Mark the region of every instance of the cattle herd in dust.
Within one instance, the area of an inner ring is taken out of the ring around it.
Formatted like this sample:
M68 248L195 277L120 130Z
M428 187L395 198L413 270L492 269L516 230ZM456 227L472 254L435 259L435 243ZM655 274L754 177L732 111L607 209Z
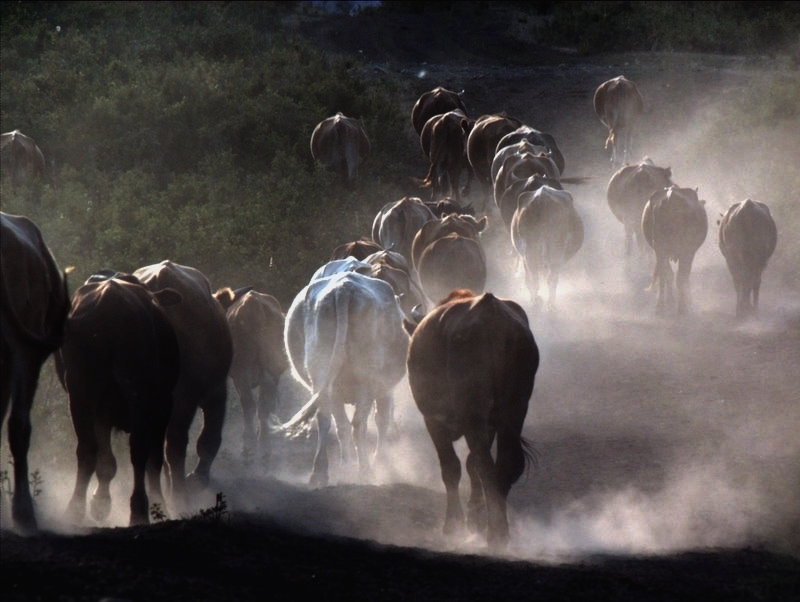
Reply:
M212 290L208 279L195 268L166 261L128 273L98 271L68 297L65 272L60 271L37 226L25 217L2 214L2 406L14 468L13 521L19 529L33 531L37 525L28 479L27 455L32 429L30 414L41 366L52 353L67 398L77 439L77 477L67 513L72 520L84 519L88 484L93 475L99 482L90 502L91 516L102 521L111 509L109 484L118 469L110 445L112 428L128 432L134 479L130 505L130 524L148 523L150 503L168 501L176 512L190 504L190 480L207 486L212 464L221 446L228 377L238 392L245 420L242 452L269 452L272 437L297 435L315 426L318 438L309 482L315 487L329 484L328 438L334 423L345 467L354 468L353 478L368 479L395 425L393 389L406 376L438 457L446 493L445 533L454 532L465 520L458 492L461 467L452 444L463 436L470 452L465 466L472 486L465 522L484 531L490 546L504 546L509 536L505 499L530 456L522 431L539 362L539 352L523 305L486 290L489 265L484 237L492 225L523 265L534 311L555 311L559 271L582 249L585 225L580 207L564 187L565 159L553 136L502 112L471 119L458 93L438 87L422 95L411 110L411 121L430 169L420 184L431 198L407 197L386 203L375 216L370 234L336 248L297 295L286 312L273 296L249 288ZM620 76L599 86L593 98L596 115L610 129L606 143L614 170L607 187L608 207L624 228L626 256L652 248L654 265L651 287L657 291L657 312L689 312L689 279L694 256L707 237L708 219L696 189L675 185L669 168L655 165L649 158L630 162L634 129L643 101L634 83ZM767 205L749 199L731 206L719 222L718 241L736 290L736 315L743 319L757 311L761 276L776 244L776 227ZM360 123L339 113L319 123L310 139L313 159L353 186L371 145ZM45 159L33 140L17 131L2 135L3 172L15 183L43 174ZM274 420L279 377L288 371L309 390L310 400L285 424ZM186 457L190 426L198 410L204 417L197 444L198 463L187 477ZM378 436L374 448L368 443L367 430L373 407ZM477 185L477 207L463 205L462 194ZM539 294L540 278L548 284L546 303ZM169 494L161 493L162 467Z

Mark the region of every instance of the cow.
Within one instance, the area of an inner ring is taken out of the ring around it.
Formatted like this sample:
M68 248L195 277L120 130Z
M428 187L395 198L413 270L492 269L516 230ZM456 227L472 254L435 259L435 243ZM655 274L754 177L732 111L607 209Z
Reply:
M370 153L370 142L360 122L356 119L347 117L340 112L335 115L325 119L316 126L312 133L310 146L312 156L316 162L326 167L334 169L347 184L353 184L357 178L359 168L366 160Z
M435 217L440 218L452 213L455 213L461 215L474 215L475 213L474 209L471 204L465 205L449 197L447 197L437 201L424 201L424 204L431 210Z
M666 309L666 304L672 302L674 283L677 288L677 311L679 315L687 313L689 303L689 280L694 256L707 236L708 224L704 200L699 200L697 189L683 188L673 184L669 187L655 192L647 202L642 214L642 227L644 238L655 252L656 260L650 286L651 290L657 286L657 313L663 313ZM677 275L673 274L670 261L677 262Z
M518 207L513 216L510 229L513 246L523 261L529 290L535 304L539 303L538 291L540 273L547 273L548 293L547 307L551 310L555 308L556 291L561 270L566 262L573 257L582 246L584 239L584 223L574 206L572 195L567 191L544 186L532 191L522 193L518 199Z
M502 167L511 156L519 157L524 155L539 156L545 156L553 167L548 167L548 171L553 171L552 177L556 178L560 178L560 171L545 147L533 144L524 139L516 143L498 148L493 159L490 172L493 185L495 187L498 173Z
M487 279L487 264L486 255L481 241L452 232L435 240L425 247L420 256L417 268L421 287L429 301L434 304L447 296L453 289L468 288L480 294L484 291Z
M385 249L398 252L403 255L411 266L413 266L411 251L414 237L425 222L436 219L430 208L418 197L404 197L398 201L385 204L374 218L371 233L372 239Z
M777 228L768 206L764 203L749 199L732 204L718 223L718 243L732 277L736 293L736 318L741 319L758 312L761 275L777 245Z
M260 450L268 455L270 451L268 437L270 415L276 411L279 399L278 392L279 378L289 368L283 342L285 315L279 301L274 296L254 290L249 290L241 296L227 287L214 292L214 296L222 305L225 311L233 342L233 355L229 375L238 395L242 410L244 427L242 454L247 457ZM253 393L258 390L257 402Z
M414 238L412 246L412 258L415 268L418 266L423 251L436 240L451 233L456 233L462 236L479 240L480 234L486 229L489 219L485 216L478 219L469 215L450 214L442 218L428 221L422 226Z
M368 275L385 281L391 285L394 291L403 312L408 315L418 306L424 303L424 295L416 279L415 273L409 266L407 260L399 253L385 250L373 254L365 258L364 262L370 264L372 267Z
M7 427L9 446L13 460L14 490L12 501L12 517L15 527L24 532L36 532L37 523L30 490L27 459L32 428L30 415L42 365L63 343L66 321L71 302L67 287L66 272L61 272L37 225L27 217L0 212L0 361L0 427L10 409Z
M434 202L446 197L454 197L457 203L461 201L461 173L466 170L467 176L466 190L470 188L471 172L466 150L467 139L475 123L459 110L433 116L425 125L420 136L421 145L424 153L429 160L430 166L425 178L419 182L420 186L432 189L431 200Z
M3 133L0 137L0 154L3 179L9 179L14 187L18 186L24 181L32 178L41 177L44 173L46 165L44 155L33 139L17 130L11 132Z
M329 258L329 261L345 258L351 256L357 259L362 260L366 257L375 253L383 250L382 246L368 238L363 238L343 244L336 247Z
M521 436L539 364L539 351L524 310L514 301L499 298L488 292L478 296L470 291L455 290L417 324L409 320L404 320L404 327L411 336L407 358L408 379L415 403L421 413L437 454L446 491L445 534L453 534L465 520L459 493L461 464L452 444L464 436L469 450L466 465L471 484L471 493L468 503L468 524L474 528L487 524L486 534L489 546L499 548L506 546L510 536L506 506L510 489L523 473L526 463L534 459L530 443ZM496 455L492 458L492 447L496 438Z
M517 129L523 125L521 121L504 113L480 116L476 121L467 141L467 156L475 177L484 189L484 193L488 195L492 187L491 174L491 167L497 148L498 142L507 134Z
M495 154L505 147L518 144L524 140L534 146L545 149L546 153L554 162L558 168L559 174L563 174L565 169L565 160L563 154L558 146L554 137L550 134L536 129L526 125L523 125L502 137L498 142L495 150Z
M532 192L544 186L548 186L558 190L563 190L563 186L559 180L536 173L531 176L526 178L518 178L512 174L506 183L506 188L496 198L495 203L499 211L502 220L509 233L514 213L518 206L518 199L521 194L525 192Z
M420 136L424 126L431 117L445 113L455 110L459 110L466 115L467 111L461 98L461 94L451 91L440 86L422 94L418 99L412 108L411 117L412 126L417 135Z
M599 85L594 94L593 99L594 111L601 121L608 129L608 135L605 144L606 149L611 148L611 159L612 165L617 166L627 163L632 155L632 142L634 130L639 118L643 111L643 99L635 83L621 75Z
M209 485L211 467L221 444L227 397L227 381L233 355L233 341L223 306L214 298L208 278L195 268L166 260L137 269L133 275L153 292L166 288L173 288L182 296L182 303L164 308L177 335L181 355L181 370L174 394L173 411L167 431L165 450L173 503L181 510L189 504L189 494L185 468L189 431L198 409L202 410L203 424L196 445L198 461L188 479L204 487Z
M641 228L641 216L646 203L655 192L667 188L673 184L671 168L656 166L650 157L645 157L639 163L623 166L613 174L608 183L606 195L609 208L617 219L623 224L625 233L625 255L630 256L633 249L634 239L640 251L646 249Z
M391 418L391 392L405 374L405 356L408 340L402 326L403 315L391 286L386 282L355 272L346 271L312 280L296 295L287 313L284 334L284 341L293 376L310 390L312 397L287 423L273 427L276 431L294 437L308 430L311 420L316 417L318 436L312 471L309 481L313 487L327 486L329 479L329 467L327 449L331 418L335 419L344 465L351 466L354 446L360 478L369 478L371 470L366 438L367 420L375 403L378 440L374 456L379 457L387 436ZM354 405L351 433L345 426L348 422L345 404Z
M562 188L559 181L560 173L554 161L546 154L542 152L536 152L536 148L524 140L520 143L505 148L497 153L493 166L496 171L493 182L493 194L496 206L500 211L504 223L508 228L517 204L517 196L522 190L518 182L533 183L532 177L539 176L541 182L551 184L556 188Z
M56 355L57 374L68 395L70 413L77 440L77 474L74 489L68 507L68 517L75 522L81 521L85 515L87 488L93 475L97 476L97 486L90 505L92 517L101 522L108 517L111 507L110 483L118 470L112 449L111 434L115 429L129 434L130 459L133 467L134 482L130 503L130 525L149 524L149 499L162 505L161 477L166 433L173 406L173 391L179 377L181 360L177 337L163 308L181 303L181 295L171 288L152 292L133 276L118 273L109 277L100 275L91 278L75 291L67 323L67 334L63 345Z

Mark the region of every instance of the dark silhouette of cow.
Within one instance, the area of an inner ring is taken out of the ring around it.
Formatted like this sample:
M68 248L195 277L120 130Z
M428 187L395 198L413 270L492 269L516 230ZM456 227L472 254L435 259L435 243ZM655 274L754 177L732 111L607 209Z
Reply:
M646 249L646 244L642 236L641 223L642 213L647 202L656 191L662 190L673 184L671 168L656 166L649 157L645 157L639 163L625 166L616 171L609 181L607 188L607 200L609 207L616 218L623 224L625 232L625 256L630 256L633 248L634 238L640 251Z
M418 136L420 136L424 126L433 116L443 114L455 110L459 110L466 115L467 111L464 105L460 94L442 87L438 87L422 94L418 99L412 109L411 116L412 127Z
M336 247L329 258L329 261L345 258L351 256L357 259L362 260L366 257L372 254L383 250L382 246L368 238L361 238L361 239L344 243Z
M435 202L450 196L460 203L462 194L461 175L466 170L467 178L465 190L469 189L471 178L471 170L466 151L467 139L474 124L462 111L458 110L435 116L428 120L423 128L420 139L423 152L430 162L429 170L420 185L425 188L431 188L431 201Z
M214 297L208 279L197 269L166 260L137 270L133 274L153 292L166 288L174 289L182 296L182 303L164 308L177 336L181 355L181 370L174 394L173 413L166 433L166 459L172 490L172 501L179 510L187 509L189 500L187 488L185 466L190 427L199 408L202 412L203 425L196 444L198 462L189 477L204 487L209 485L211 467L221 444L227 397L227 380L233 354L233 342L224 309Z
M17 130L10 132L0 135L0 168L4 180L9 179L13 186L17 186L26 180L37 177L41 177L44 173L46 165L44 155L33 139Z
M502 137L498 142L495 150L495 154L499 153L501 149L526 141L533 146L544 149L547 155L551 158L558 168L559 174L563 174L565 169L565 160L563 154L558 146L554 137L550 134L536 129L526 125L523 125Z
M13 459L14 487L12 502L12 516L15 526L24 531L36 531L37 525L28 476L28 453L32 428L30 415L42 365L63 343L65 325L70 303L65 274L61 272L37 225L26 217L0 213L0 341L2 345L0 357L0 421L4 420L10 408L7 430L10 451Z
M740 319L757 313L762 273L765 268L777 245L777 228L768 206L764 203L748 199L744 201L732 204L719 222L719 247L725 259L733 280L736 293L736 316Z
M606 149L611 148L611 159L612 165L618 166L628 162L632 155L632 143L634 130L639 118L643 111L643 99L635 83L622 76L618 76L601 84L595 91L593 98L593 106L596 114L600 120L608 129L608 134L605 144Z
M499 141L506 135L520 128L523 124L519 119L502 113L498 114L483 115L476 119L467 141L467 156L475 177L483 188L484 197L483 202L485 208L486 196L490 196L492 188L491 169Z
M346 183L353 184L357 178L359 169L369 156L370 150L370 142L360 122L356 119L344 116L341 112L336 115L326 118L317 125L312 133L310 145L312 155L315 161L324 166L335 170Z
M163 308L181 303L180 294L169 288L152 293L133 276L116 274L92 278L75 291L67 324L67 334L64 344L57 354L58 376L68 394L70 413L77 440L77 476L67 515L74 521L81 521L85 514L87 488L93 475L97 476L97 488L92 498L91 513L96 520L102 521L109 515L111 507L110 483L118 470L111 443L112 429L129 433L130 459L133 467L134 483L130 503L130 525L149 523L149 500L164 505L160 482L166 432L173 408L173 391L180 373L180 354L177 338Z
M226 310L226 314L233 342L233 357L229 375L237 392L242 409L244 427L242 453L247 457L260 451L268 457L270 452L269 437L269 422L271 414L275 413L279 404L278 387L279 379L289 366L283 343L285 316L279 301L274 296L253 290L249 290L241 296L229 288L224 288L213 294ZM257 400L253 395L257 389Z
M645 239L655 252L656 258L650 289L657 287L657 312L665 313L668 303L673 303L673 287L677 287L677 311L680 316L688 311L690 297L689 282L694 256L706 238L708 229L708 221L704 206L706 201L698 199L697 190L672 185L653 194L645 206L642 216L642 228ZM677 274L673 274L671 264L674 260L677 264Z
M468 506L468 522L474 529L486 525L488 543L493 549L507 545L509 535L506 502L510 489L523 473L526 461L532 458L529 445L522 434L539 362L539 351L524 311L516 302L497 298L489 292L476 297L471 291L455 290L416 325L406 319L404 326L411 336L407 361L408 379L414 400L423 417L438 457L447 498L444 534L453 533L462 525L464 517L459 491L461 464L452 445L463 436L470 451L465 465L472 485ZM496 439L496 454L491 455Z

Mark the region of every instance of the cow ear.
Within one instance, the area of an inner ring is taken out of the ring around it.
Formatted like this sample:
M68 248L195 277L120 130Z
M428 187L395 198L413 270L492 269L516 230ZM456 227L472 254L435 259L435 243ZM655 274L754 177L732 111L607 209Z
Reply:
M180 293L174 289L167 288L157 291L153 294L161 307L169 307L181 303L182 297Z
M417 323L412 321L407 318L403 318L403 326L408 335L412 336L418 325Z
M486 227L488 223L488 217L484 215L477 223L480 231L482 232Z

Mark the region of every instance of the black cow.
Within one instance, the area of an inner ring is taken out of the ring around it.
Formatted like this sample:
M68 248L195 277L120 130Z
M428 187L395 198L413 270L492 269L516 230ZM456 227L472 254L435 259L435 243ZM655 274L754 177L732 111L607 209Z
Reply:
M354 183L357 177L359 168L368 158L370 151L370 142L360 122L356 119L344 116L341 112L336 115L326 118L316 126L312 133L310 145L312 155L315 161L326 167L334 169L344 181L350 184Z
M44 155L33 139L17 130L3 134L0 138L0 159L3 179L9 178L13 186L17 186L25 180L43 175L46 165Z
M181 356L181 373L175 389L173 411L166 437L166 459L172 486L173 502L179 509L188 503L185 472L186 453L190 428L198 408L203 412L203 424L196 446L199 460L190 476L204 487L209 483L211 466L221 445L227 397L227 380L233 354L233 342L224 309L213 296L208 279L197 269L166 261L137 269L134 275L153 292L169 287L179 292L184 302L164 309L177 335Z
M1 232L0 243L0 341L2 345L0 357L0 421L4 420L10 407L8 426L9 447L13 458L14 488L12 503L12 517L16 526L25 531L34 531L37 526L29 484L27 457L32 429L30 415L42 365L63 342L65 325L70 304L65 275L60 270L38 227L28 217L11 215L0 212Z
M634 129L643 110L643 99L635 83L622 76L618 76L601 84L595 91L593 98L593 106L596 114L600 120L608 129L608 134L605 144L606 149L611 146L611 160L613 165L620 165L629 161L632 154L632 142Z
M416 102L412 109L411 119L413 128L417 135L421 135L422 130L427 121L434 116L446 113L455 110L459 110L465 114L467 113L460 94L442 87L438 87L422 94Z
M68 395L70 412L77 439L77 478L67 513L72 520L79 521L84 517L89 480L96 474L98 483L91 505L91 513L96 520L105 520L111 509L110 482L118 471L111 444L112 429L129 433L130 456L134 475L133 492L130 499L130 525L149 523L149 498L163 505L160 481L165 437L173 406L173 391L180 372L180 353L175 332L163 308L181 303L180 295L170 288L153 293L132 276L117 274L109 278L101 277L93 278L76 290L67 323L67 337L57 356L58 375Z

